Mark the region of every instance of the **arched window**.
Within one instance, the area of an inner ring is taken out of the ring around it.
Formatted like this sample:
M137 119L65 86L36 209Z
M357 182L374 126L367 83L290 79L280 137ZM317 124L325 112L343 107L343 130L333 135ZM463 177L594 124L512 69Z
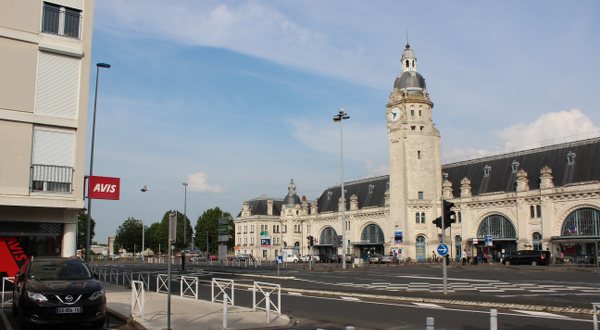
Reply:
M487 235L491 235L495 239L501 239L505 238L512 239L516 239L516 232L514 227L510 221L505 217L501 215L492 215L487 217L483 220L479 226L477 233L477 237L482 238Z
M569 214L563 224L561 232L561 236L600 236L600 210L589 208L582 208L577 210L576 210Z
M532 236L532 241L533 249L536 250L542 250L542 236L540 233L536 232L534 232Z
M422 212L421 215L421 223L426 223L426 217L424 212Z
M319 241L319 244L326 245L330 245L332 244L334 240L334 236L338 236L335 230L331 227L326 227L321 233Z
M375 244L383 244L384 242L384 237L383 232L379 226L375 224L371 224L367 226L366 226L362 233L361 238L361 242L363 242Z

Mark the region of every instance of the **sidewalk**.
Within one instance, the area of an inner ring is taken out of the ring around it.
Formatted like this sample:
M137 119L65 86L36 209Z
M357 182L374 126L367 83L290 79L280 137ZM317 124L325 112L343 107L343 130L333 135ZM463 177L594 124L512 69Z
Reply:
M192 297L181 297L177 295L171 295L171 329L175 330L194 329L223 329L223 304L202 300L196 300ZM250 308L237 306L233 307L228 306L228 329L262 329L271 327L278 328L287 326L290 322L289 317L271 312L271 325L266 325L266 311L254 311ZM134 318L137 323L145 328L150 330L167 328L167 294L145 291L145 299L144 318L136 317ZM132 296L131 289L103 282L107 299L107 307L110 311L127 319L131 314L131 304Z

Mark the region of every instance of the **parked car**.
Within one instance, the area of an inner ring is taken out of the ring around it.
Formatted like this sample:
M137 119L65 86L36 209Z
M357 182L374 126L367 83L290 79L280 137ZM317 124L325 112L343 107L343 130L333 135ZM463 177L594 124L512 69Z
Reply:
M337 255L328 255L321 258L322 262L330 263L334 263L341 262L341 256Z
M12 314L18 316L20 328L24 329L31 325L46 325L79 324L87 323L97 328L103 327L106 317L106 299L103 286L86 262L79 258L43 257L37 257L27 260L16 275L14 284L12 306Z
M210 261L218 261L219 259L217 255L210 255L209 258Z
M371 254L369 257L369 263L380 263L383 256L379 254Z
M252 255L248 254L239 254L234 257L234 260L237 261L243 262L246 261L250 261L254 259Z
M507 265L528 264L533 266L542 265L550 265L550 251L532 250L520 250L515 253L509 256L504 259L504 264Z
M312 262L318 262L320 261L320 257L317 255L305 255L300 258L301 263L302 262L309 262L312 258Z

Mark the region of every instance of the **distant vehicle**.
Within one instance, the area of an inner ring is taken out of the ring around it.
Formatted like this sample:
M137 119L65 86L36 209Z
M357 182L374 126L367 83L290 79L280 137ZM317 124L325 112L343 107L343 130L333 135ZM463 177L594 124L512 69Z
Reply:
M550 265L550 251L534 250L520 250L515 253L509 256L504 259L504 264L508 266L509 265L528 264L532 266L543 265Z
M190 257L190 261L195 262L206 262L207 260L207 259L206 255L197 255L199 256L194 256Z
M298 262L301 260L300 259L298 255L294 249L283 249L281 253L283 254L281 254L283 258L283 262Z
M318 262L320 261L320 257L317 255L305 255L300 258L301 263L302 262L308 262L312 260L312 262Z
M219 260L218 255L210 255L209 258L210 261L217 261Z
M86 322L96 328L102 328L106 319L106 298L102 284L85 261L79 258L41 257L37 257L28 260L16 274L13 291L12 310L13 315L18 315L19 329L24 329L32 325L55 325L72 324L81 325Z
M234 259L236 261L244 262L245 261L250 261L254 259L252 255L248 254L239 254L235 256Z
M384 257L380 254L371 254L369 257L369 263L381 263L383 258Z

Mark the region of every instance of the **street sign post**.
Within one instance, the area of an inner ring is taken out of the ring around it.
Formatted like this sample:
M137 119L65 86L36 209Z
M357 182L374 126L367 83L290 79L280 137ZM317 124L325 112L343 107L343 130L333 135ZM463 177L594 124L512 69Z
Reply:
M445 257L448 253L449 249L447 245L443 243L442 243L438 245L437 250L438 254L443 257Z

